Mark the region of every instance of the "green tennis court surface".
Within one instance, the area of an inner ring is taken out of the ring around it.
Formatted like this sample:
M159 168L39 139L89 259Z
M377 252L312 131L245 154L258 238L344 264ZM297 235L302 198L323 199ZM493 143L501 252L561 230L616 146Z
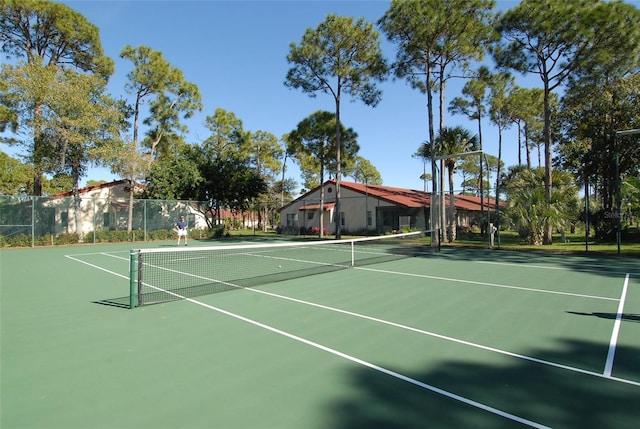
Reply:
M0 250L1 312L1 428L512 428L523 427L586 428L637 428L640 415L640 264L636 260L457 249L261 285L132 309L100 304L129 294L129 245L93 246L59 248Z

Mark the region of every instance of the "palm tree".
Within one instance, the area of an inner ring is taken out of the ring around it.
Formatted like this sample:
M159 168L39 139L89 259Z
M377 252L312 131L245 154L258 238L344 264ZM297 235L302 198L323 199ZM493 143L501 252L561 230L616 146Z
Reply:
M546 189L544 184L545 174L544 168L540 167L536 169L522 169L510 182L507 190L508 200L508 213L514 223L518 228L522 236L527 236L529 244L542 245L545 232L545 226L549 225L562 230L570 223L574 222L577 216L576 209L578 205L578 191L573 178L569 172L553 170L553 184L550 202L546 198Z
M632 213L638 213L640 206L640 177L627 176L622 183L622 197L626 204L629 211L627 216L622 218L630 225L632 224L633 217ZM622 216L623 212L618 215Z
M436 153L436 157L444 160L444 164L447 169L449 185L449 209L447 223L447 240L451 242L455 241L456 235L456 218L454 194L454 180L455 166L458 159L464 153L476 150L478 140L476 135L473 135L467 130L459 126L457 127L443 127L440 131L435 141ZM431 147L429 142L424 142L418 150L418 154L425 159L430 159L431 155Z

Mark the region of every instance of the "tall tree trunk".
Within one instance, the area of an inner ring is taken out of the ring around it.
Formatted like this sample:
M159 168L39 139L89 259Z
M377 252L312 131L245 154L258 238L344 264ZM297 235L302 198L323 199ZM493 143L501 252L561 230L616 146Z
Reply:
M324 156L322 156L320 160L320 192L319 215L319 236L321 239L324 235L324 198L325 200L324 193ZM324 147L321 151L324 152Z
M529 137L528 126L525 122L524 128L525 138L526 164L528 169L531 169L532 166L531 161L531 146L529 141Z
M449 192L450 196L449 201L450 210L449 217L449 233L449 241L454 242L456 238L457 233L456 220L455 199L454 190L454 165L448 165L447 168L448 172L449 186Z
M431 197L436 197L437 199L439 194L438 183L438 171L436 162L436 148L434 126L433 103L433 94L431 84L431 64L427 61L426 72L426 84L428 119L428 131L430 146L430 152L432 171L432 192ZM431 230L431 240L432 246L438 246L440 243L440 232L442 227L440 223L440 217L438 213L434 214L433 208L435 201L430 200L432 219Z
M32 160L34 169L33 184L33 196L42 196L43 190L43 180L42 157L42 152L44 143L40 127L41 126L37 125L42 114L43 107L40 105L35 107L34 112L34 120L35 124L33 137L34 139L33 154L33 160Z
M285 184L286 160L287 161L288 156L286 150L285 153L283 162L282 167L281 189L281 207L285 206L284 205Z
M444 127L444 89L445 85L444 76L445 68L443 64L440 64L439 91L439 133L441 133ZM446 213L446 206L444 196L445 165L444 160L440 160L440 173L441 191L440 189L441 197L441 219L443 219L443 223L447 218Z
M129 180L129 195L128 212L127 231L130 239L131 239L133 215L134 195L134 189L135 179L138 167L137 164L137 160L135 160L132 165ZM138 93L136 99L134 111L133 140L133 156L137 156L138 138L139 117L140 111L140 106L142 97L140 93Z
M439 174L440 172L440 179L441 187L439 195L440 197L440 204L439 208L441 213L440 212L440 217L443 223L448 223L446 213L446 207L444 195L445 168L444 160L439 160L440 169ZM448 225L443 225L444 232L443 237L446 241L450 241L447 233Z
M544 133L545 163L545 199L547 204L550 204L552 191L552 152L551 129L550 93L549 84L548 79L544 78ZM547 222L544 233L543 244L549 245L552 244L552 224Z
M134 198L134 179L132 175L129 179L129 190L128 213L127 230L128 234L130 240L131 239L133 214Z
M480 205L480 216L481 218L480 223L481 235L485 229L483 225L485 225L484 218L484 197L483 180L484 176L483 171L483 156L484 158L482 139L482 135L481 116L480 109L478 109L478 125L479 147L480 152L479 163L479 183Z
M497 173L496 176L495 199L495 226L497 235L499 241L500 233L500 207L499 203L500 187L501 162L502 144L502 126L498 126L499 141L498 144L498 164L496 169ZM493 234L493 231L489 231L489 234Z
M339 77L337 88L337 92L335 100L336 106L336 160L337 164L336 169L336 188L335 221L335 239L341 239L341 207L340 203L341 193L340 187L341 177L341 133L340 110L340 103L341 83Z
M80 174L78 168L72 168L73 185L72 192L74 199L74 209L75 227L75 231L78 236L79 243L83 243L82 218L81 208L82 201L79 194L79 179Z
M517 121L518 135L518 166L522 166L522 149L523 149L521 129L521 121L519 120Z

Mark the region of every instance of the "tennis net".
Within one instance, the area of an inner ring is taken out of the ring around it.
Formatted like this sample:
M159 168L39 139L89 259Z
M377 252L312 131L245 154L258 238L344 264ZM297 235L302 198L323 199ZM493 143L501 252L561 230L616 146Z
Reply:
M224 245L205 247L183 247L142 249L132 250L130 256L130 308L140 306L250 287L353 267L389 261L431 252L423 231L382 236L335 240L323 240L247 245Z

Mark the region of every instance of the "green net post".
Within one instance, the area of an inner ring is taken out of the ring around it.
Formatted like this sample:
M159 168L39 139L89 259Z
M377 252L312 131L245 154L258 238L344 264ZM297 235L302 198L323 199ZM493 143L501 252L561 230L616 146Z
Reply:
M134 250L130 250L130 268L129 272L130 282L130 291L129 302L131 310L137 306L137 301L136 297L137 293L137 271L136 267L137 257L137 252Z

